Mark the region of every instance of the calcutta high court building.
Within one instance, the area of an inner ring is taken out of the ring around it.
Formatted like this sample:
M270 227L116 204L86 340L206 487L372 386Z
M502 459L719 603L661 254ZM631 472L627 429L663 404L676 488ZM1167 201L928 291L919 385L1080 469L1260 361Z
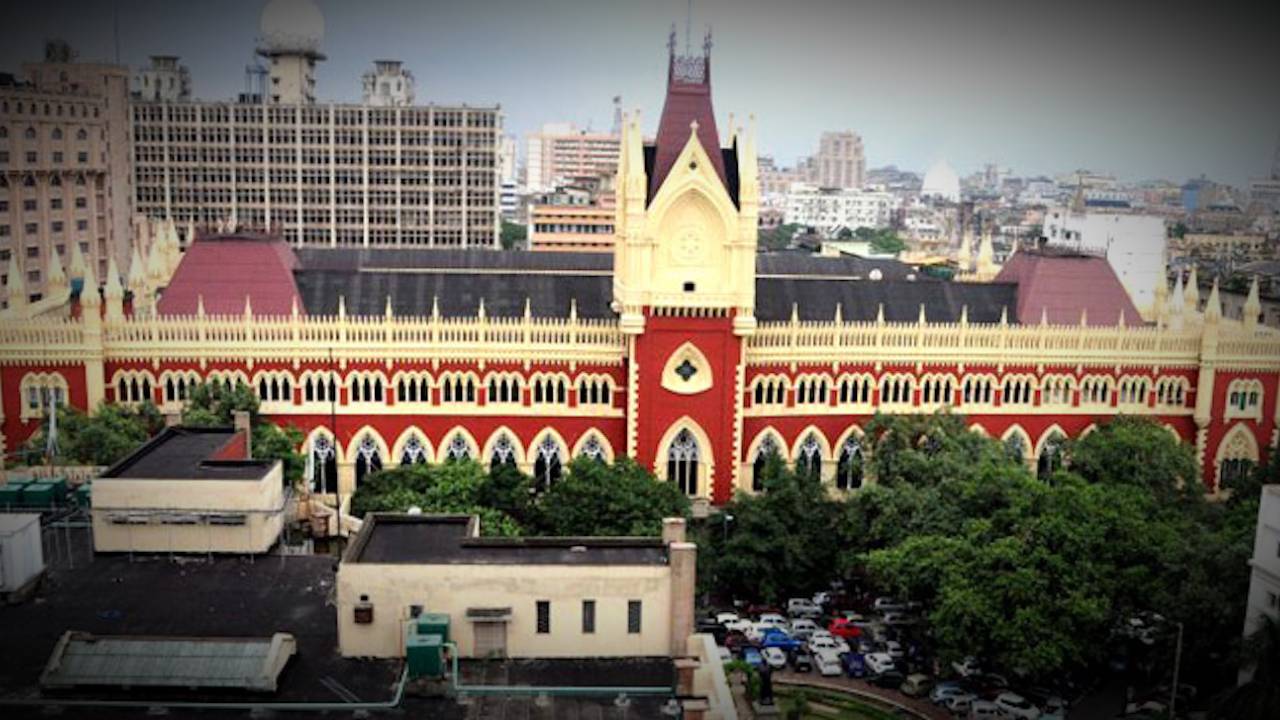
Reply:
M65 269L55 252L47 270L50 290L33 303L11 270L8 308L0 317L0 445L10 453L37 431L53 402L90 410L103 402L153 402L167 413L177 412L197 382L244 383L258 393L264 417L301 429L324 479L315 492L339 503L374 469L459 458L514 464L544 484L554 481L572 456L631 457L706 506L752 490L759 460L773 453L821 478L837 493L864 485L863 460L873 449L862 430L875 414L954 412L1034 467L1054 468L1062 439L1082 436L1117 415L1150 416L1195 450L1206 492L1265 457L1280 423L1280 336L1260 325L1256 285L1242 320L1223 319L1216 287L1202 301L1196 282L1158 285L1153 307L1136 309L1104 258L1049 248L1018 250L990 282L952 282L923 277L898 262L757 252L758 176L754 128L718 130L712 106L710 52L687 58L671 52L665 101L654 143L644 143L639 116L625 118L616 188L616 247L614 255L385 248L292 248L277 236L231 232L206 234L181 252L171 223L136 250L126 279L113 264L101 285L74 245Z

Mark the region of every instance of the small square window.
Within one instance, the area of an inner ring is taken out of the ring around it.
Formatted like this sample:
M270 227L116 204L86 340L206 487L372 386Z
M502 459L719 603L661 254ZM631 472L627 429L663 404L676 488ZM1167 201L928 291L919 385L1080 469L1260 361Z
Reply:
M683 288L684 292L694 292L696 287L695 282L683 282Z
M550 601L536 601L536 632L539 634L549 634L550 630Z

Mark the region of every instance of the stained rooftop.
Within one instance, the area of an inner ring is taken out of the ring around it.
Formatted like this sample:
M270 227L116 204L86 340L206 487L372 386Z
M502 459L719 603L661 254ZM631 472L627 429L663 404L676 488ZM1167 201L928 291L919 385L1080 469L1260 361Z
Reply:
M227 454L237 439L237 433L233 429L169 427L125 458L106 470L100 477L104 479L221 480L256 480L262 478L277 461L238 459L226 459Z
M666 565L667 550L660 538L524 538L468 537L468 516L445 516L374 513L367 517L364 527L343 558L344 562L384 564L599 565Z

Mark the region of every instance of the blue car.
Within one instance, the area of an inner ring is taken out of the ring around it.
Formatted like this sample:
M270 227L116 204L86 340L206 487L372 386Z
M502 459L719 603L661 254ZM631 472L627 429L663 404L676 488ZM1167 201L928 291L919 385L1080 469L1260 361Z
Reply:
M853 652L842 654L841 659L846 676L852 678L862 678L868 675L868 671L865 664L862 654Z
M758 671L763 669L765 662L760 652L756 647L751 646L747 646L742 649L742 659Z
M760 643L761 647L777 647L789 653L801 648L803 643L781 630L773 629L768 629L762 633Z

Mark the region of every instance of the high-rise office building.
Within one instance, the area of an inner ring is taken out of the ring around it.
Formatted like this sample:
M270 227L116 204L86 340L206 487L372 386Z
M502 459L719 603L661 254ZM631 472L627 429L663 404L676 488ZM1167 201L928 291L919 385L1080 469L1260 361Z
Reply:
M824 132L820 138L818 151L811 159L809 167L809 181L821 187L861 189L865 181L865 162L863 142L860 136L851 130L840 132Z
M616 171L620 145L619 135L583 131L568 123L545 124L539 132L529 134L526 139L526 186L529 192L544 192L577 177L613 175Z
M121 272L128 268L132 205L128 113L129 73L123 66L77 62L66 43L49 42L43 62L23 65L24 80L11 79L0 87L0 271L7 275L10 267L20 272L29 296L42 295L52 253L56 251L63 269L69 264L76 244L86 262L92 263L98 279L106 278L109 258L114 257Z

